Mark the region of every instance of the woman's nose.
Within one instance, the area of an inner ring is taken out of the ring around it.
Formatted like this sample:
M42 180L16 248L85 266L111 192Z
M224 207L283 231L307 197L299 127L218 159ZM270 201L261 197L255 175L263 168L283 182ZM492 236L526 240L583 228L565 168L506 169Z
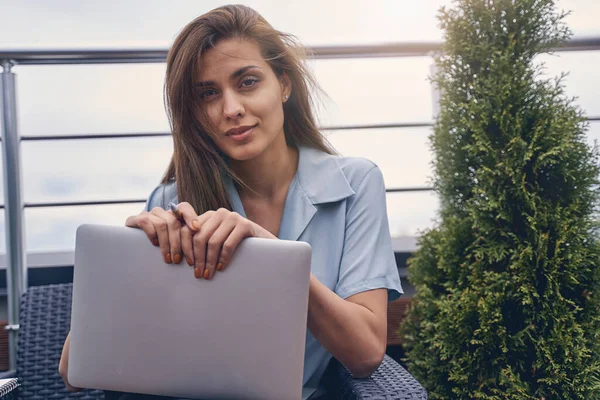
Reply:
M235 93L229 92L225 92L223 95L223 112L224 116L228 119L232 119L243 116L245 112L243 105L240 98Z

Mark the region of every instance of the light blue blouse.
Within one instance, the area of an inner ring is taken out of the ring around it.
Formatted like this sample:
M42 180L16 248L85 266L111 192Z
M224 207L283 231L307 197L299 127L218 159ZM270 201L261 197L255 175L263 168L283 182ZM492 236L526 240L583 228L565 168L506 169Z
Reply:
M403 293L392 247L386 209L386 195L382 173L376 165L366 159L335 156L310 148L300 147L298 170L289 187L279 231L279 239L304 241L312 246L312 258L311 271L319 281L344 299L358 293L374 289L387 288L389 301L395 300ZM305 388L316 387L331 357L307 329L303 383ZM157 206L166 208L171 201L177 203L177 192L175 183L170 183L156 188L151 194L146 205L147 212ZM243 205L231 178L225 178L225 184L233 210L245 217Z

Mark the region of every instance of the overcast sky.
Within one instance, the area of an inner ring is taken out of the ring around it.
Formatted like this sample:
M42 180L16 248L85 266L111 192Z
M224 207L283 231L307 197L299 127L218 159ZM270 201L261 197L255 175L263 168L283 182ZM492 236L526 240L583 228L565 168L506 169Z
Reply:
M44 66L18 66L14 68L18 81L18 120L20 135L33 135L132 132L165 132L169 129L162 102L163 64L140 65ZM180 29L196 16L225 3L213 0L191 1L126 0L97 2L76 0L33 1L1 0L0 49L29 48L168 47ZM26 142L22 144L23 184L25 202L131 199L145 198L159 180L172 151L169 137L152 139L96 140L53 142ZM278 29L295 34L305 45L382 43L416 41L441 41L442 35L437 25L436 13L441 5L451 5L450 1L358 0L306 0L300 1L250 0L241 2L258 10ZM318 113L322 125L343 125L430 121L433 107L430 86L427 79L432 61L427 57L392 59L325 60L311 63L314 73L330 99ZM427 140L428 128L328 132L329 139L342 154L370 158L381 167L388 187L412 187L429 186L431 156ZM26 211L27 246L30 251L73 249L75 227L84 222L122 224L128 215L139 212L141 204L118 206L30 209ZM564 54L540 57L547 64L549 76L568 71L567 89L590 116L600 116L600 102L597 97L600 87L600 52ZM438 202L431 192L388 194L388 208L393 236L409 236L430 225ZM576 36L600 36L600 2L596 0L562 0L558 5L573 12L566 20ZM590 140L600 137L600 124L595 123L590 132ZM0 250L4 249L4 240L0 237Z

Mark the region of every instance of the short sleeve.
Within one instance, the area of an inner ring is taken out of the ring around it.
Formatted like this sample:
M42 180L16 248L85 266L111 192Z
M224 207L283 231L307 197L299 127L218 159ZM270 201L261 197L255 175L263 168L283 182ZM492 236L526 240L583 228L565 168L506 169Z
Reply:
M355 195L348 199L345 230L344 247L340 265L339 276L335 291L339 296L345 299L355 294L370 290L384 288L388 289L388 300L392 301L398 298L403 292L392 246L386 208L386 193L382 174L378 167L374 166L367 173L355 191Z

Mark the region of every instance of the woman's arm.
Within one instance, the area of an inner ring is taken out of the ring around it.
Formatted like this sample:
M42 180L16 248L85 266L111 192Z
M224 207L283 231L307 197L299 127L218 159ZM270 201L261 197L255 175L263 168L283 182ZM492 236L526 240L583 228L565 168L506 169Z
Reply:
M62 352L59 364L59 373L64 382L67 389L72 392L77 392L82 390L82 389L71 386L68 381L68 365L70 342L70 332L69 332L65 341Z
M378 368L385 354L387 335L387 289L378 289L367 291L353 295L344 300L320 282L311 273L310 284L308 314L308 328L319 342L356 377L367 377Z
M362 166L366 171L360 183L353 187L355 194L346 201L346 218L343 236L343 251L339 267L338 280L333 291L329 289L311 275L310 286L308 327L318 341L357 377L364 377L369 375L380 365L385 353L387 337L387 316L388 288L393 298L402 292L391 242L387 215L386 194L383 176L380 169L370 163Z

